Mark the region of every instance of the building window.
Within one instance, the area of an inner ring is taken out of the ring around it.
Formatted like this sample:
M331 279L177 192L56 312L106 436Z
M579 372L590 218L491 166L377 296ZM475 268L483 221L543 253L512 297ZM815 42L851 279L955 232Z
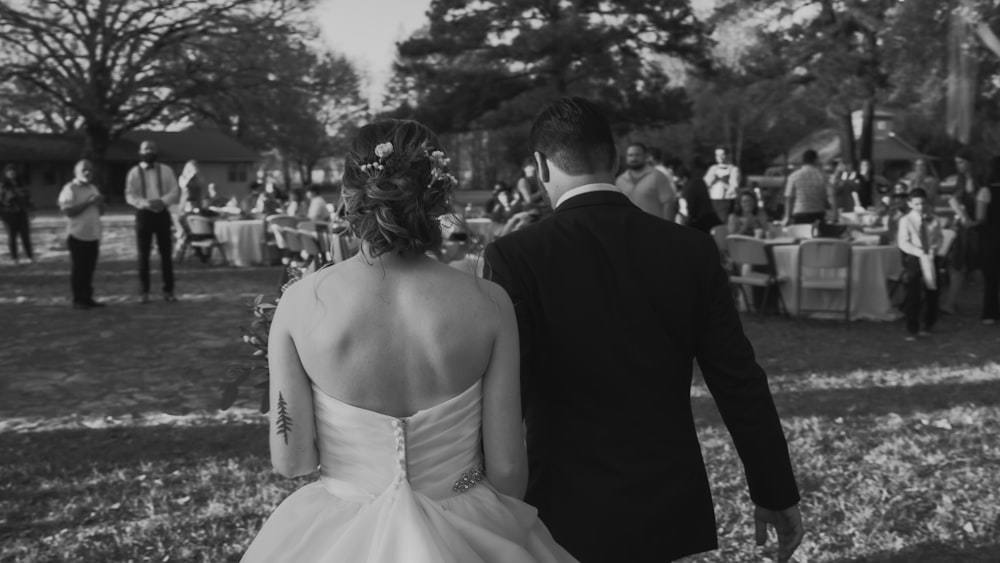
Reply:
M228 182L247 182L249 164L230 164L228 170Z

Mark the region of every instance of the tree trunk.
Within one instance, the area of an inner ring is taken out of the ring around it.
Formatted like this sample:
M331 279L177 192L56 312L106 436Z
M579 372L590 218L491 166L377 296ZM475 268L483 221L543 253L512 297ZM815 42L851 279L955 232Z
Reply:
M852 166L853 170L857 170L859 162L853 128L851 115L849 111L840 114L839 117L841 124L841 152L840 156L842 161L849 162Z
M95 185L100 186L109 203L114 203L118 196L124 194L124 186L108 186L109 175L105 161L105 156L113 140L110 129L103 124L95 121L87 120L84 125L84 142L81 153L80 158L89 160L93 165L93 180Z
M873 159L874 131L874 113L875 101L874 96L866 100L863 112L863 120L858 159L861 160L867 160L871 163L873 172L875 169L875 163Z

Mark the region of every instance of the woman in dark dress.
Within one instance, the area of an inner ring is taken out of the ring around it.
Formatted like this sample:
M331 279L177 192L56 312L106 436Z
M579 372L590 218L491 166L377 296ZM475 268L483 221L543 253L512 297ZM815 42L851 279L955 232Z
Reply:
M983 305L981 316L983 324L993 325L1000 321L1000 157L995 157L991 162L990 184L977 193L976 202L977 215L980 219L979 234L980 265L983 273L984 283Z
M976 199L981 189L981 184L971 168L972 156L968 151L960 151L954 159L958 173L955 190L949 201L949 205L955 213L956 238L949 254L950 286L940 306L943 313L955 313L955 301L966 279L979 265L979 238L977 230L981 218L977 214Z
M712 203L708 189L702 178L701 168L695 163L695 174L689 174L688 170L682 166L678 166L675 170L679 184L683 185L680 194L680 217L685 225L710 234L712 228L722 223Z
M35 263L30 234L30 212L34 210L29 191L18 179L16 169L12 164L7 164L4 169L3 176L0 180L0 218L6 227L8 239L9 252L15 264L19 264L17 241L20 237L26 256L30 262Z

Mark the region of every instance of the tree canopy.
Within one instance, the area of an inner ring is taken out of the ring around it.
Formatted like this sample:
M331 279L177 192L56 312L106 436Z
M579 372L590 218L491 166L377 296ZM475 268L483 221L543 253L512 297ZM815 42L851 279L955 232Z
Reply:
M100 160L110 143L126 132L160 119L166 110L186 101L211 96L224 91L257 86L262 75L253 57L239 57L251 46L281 33L287 24L305 13L309 3L286 0L28 0L18 3L0 1L0 81L17 87L22 110L33 110L38 117L57 115L77 116L87 140L87 155ZM216 63L223 54L233 55L229 66L221 69Z
M429 25L399 44L391 101L400 107L396 114L420 119L440 131L459 131L515 125L529 120L544 101L562 95L582 95L601 101L612 113L613 120L620 124L676 121L689 114L682 89L673 87L663 61L670 59L692 68L702 68L708 63L704 24L695 17L687 0L504 0L433 0L428 11Z

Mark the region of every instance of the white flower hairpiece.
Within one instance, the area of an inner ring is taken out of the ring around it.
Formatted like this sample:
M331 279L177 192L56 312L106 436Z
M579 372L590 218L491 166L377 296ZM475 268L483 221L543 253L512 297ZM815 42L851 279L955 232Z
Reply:
M363 171L373 175L385 169L385 161L389 156L393 154L394 148L391 142L377 144L374 151L378 161L369 163L362 164L359 168Z
M431 176L431 181L428 187L434 184L436 181L443 180L445 184L445 188L452 188L458 184L457 179L452 175L448 169L450 163L450 159L446 157L444 152L439 150L425 152L432 165Z

